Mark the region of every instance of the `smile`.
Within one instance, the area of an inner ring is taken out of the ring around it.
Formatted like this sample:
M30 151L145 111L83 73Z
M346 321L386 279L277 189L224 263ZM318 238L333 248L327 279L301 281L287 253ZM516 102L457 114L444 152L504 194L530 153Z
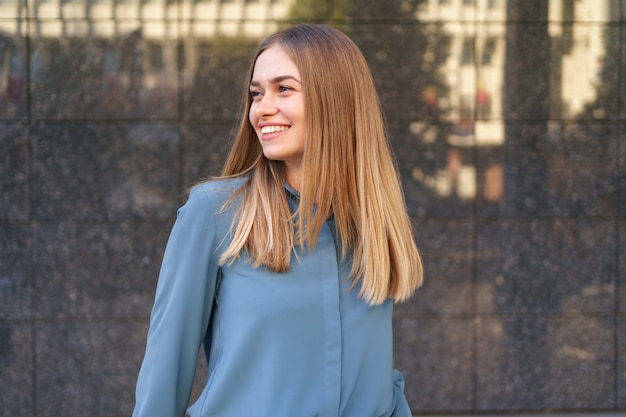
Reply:
M260 129L262 134L267 134L281 132L285 131L289 129L289 126L281 126L272 125L268 126L264 126Z

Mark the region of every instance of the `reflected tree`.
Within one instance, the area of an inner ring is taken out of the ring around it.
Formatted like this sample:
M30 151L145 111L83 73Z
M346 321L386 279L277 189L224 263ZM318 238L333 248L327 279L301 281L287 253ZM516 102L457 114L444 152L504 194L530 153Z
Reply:
M602 30L602 43L605 48L604 56L599 63L600 69L597 77L596 99L586 105L581 113L575 126L575 132L570 132L581 138L581 153L595 155L606 158L608 167L614 165L610 162L616 152L618 156L619 166L612 177L608 175L608 170L597 169L589 176L593 178L591 186L594 191L593 199L597 210L602 210L601 215L624 215L626 211L626 172L625 165L626 149L623 144L624 126L619 134L612 123L590 123L584 121L610 120L624 117L626 109L620 106L620 99L626 104L626 83L623 78L626 73L626 59L623 49L626 37L615 26L607 25ZM610 2L609 16L619 15L617 2ZM613 147L616 142L618 147Z
M620 36L620 31L614 25L607 25L603 28L601 42L605 48L605 53L603 59L598 63L601 68L598 75L597 80L596 100L586 105L580 116L581 119L603 119L612 118L617 115L619 107L619 99L626 97L626 82L620 80L624 75L625 59L622 48L625 43L625 38ZM607 15L612 16L619 15L618 10L618 5L612 1L606 6L610 7ZM622 6L626 7L626 3Z
M510 215L524 217L535 217L546 214L547 204L546 180L547 176L547 156L546 140L548 132L547 124L550 114L551 56L551 39L548 30L549 2L540 1L524 2L508 1L507 6L507 23L503 94L503 112L505 119L504 166L504 211ZM496 292L495 300L507 300L507 303L494 303L495 311L522 313L509 320L503 320L503 330L500 349L521 346L514 355L505 355L494 368L495 378L505 378L508 382L503 386L485 386L480 389L507 400L498 402L496 398L489 397L486 401L498 404L505 402L511 409L538 408L546 406L547 396L550 391L545 382L549 380L551 363L548 355L537 355L535 351L544 347L547 328L547 321L536 318L528 318L524 313L528 308L538 312L549 311L558 306L559 300L552 282L542 282L540 291L534 290L539 284L529 274L541 274L542 262L548 261L532 251L534 246L522 241L512 246L518 231L506 242L510 245L501 252L506 262L498 268L502 273L504 285L494 285ZM542 245L545 231L533 223L529 230L531 238L537 234L537 242Z
M328 23L344 31L361 49L370 67L388 121L392 144L396 152L398 163L411 211L416 212L423 209L424 201L434 201L441 199L422 180L412 178L416 166L425 177L434 178L447 163L449 124L443 122L447 111L444 98L449 95L449 88L440 69L448 59L450 39L440 22L422 23L417 18L420 8L428 3L424 0L389 0L382 2L363 0L343 0L319 2L312 0L296 0L291 9L290 18L294 21L311 21Z
M296 22L302 21L313 22L333 22L341 27L346 22L346 18L349 16L354 5L354 0L328 0L324 1L314 0L295 0L289 10L289 19Z
M193 74L193 81L186 89L186 112L189 117L205 119L229 119L238 117L239 107L244 89L245 77L253 55L259 40L240 37L217 36L217 37L198 40L195 46L195 70Z
M504 203L506 212L519 215L532 215L545 214L547 201L546 184L546 162L545 141L547 134L547 124L550 114L551 41L548 29L548 14L549 2L524 2L508 1L507 8L506 54L505 60L503 96L503 111L506 121L504 152L505 188Z

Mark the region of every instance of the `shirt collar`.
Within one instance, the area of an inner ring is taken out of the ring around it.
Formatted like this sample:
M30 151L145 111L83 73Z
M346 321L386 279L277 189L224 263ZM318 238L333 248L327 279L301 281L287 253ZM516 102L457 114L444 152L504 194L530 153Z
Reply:
M298 191L294 188L286 181L284 181L283 186L291 200L292 200L297 203L299 203L300 199L300 192Z

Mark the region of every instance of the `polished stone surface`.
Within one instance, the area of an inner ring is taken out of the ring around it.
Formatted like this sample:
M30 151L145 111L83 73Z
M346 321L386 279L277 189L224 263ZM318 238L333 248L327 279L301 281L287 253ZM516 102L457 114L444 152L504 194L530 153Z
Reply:
M474 210L475 185L474 164L474 154L471 148L463 146L456 147L446 143L446 138L450 132L451 125L434 125L427 123L394 121L389 123L389 134L404 188L405 196L409 212L414 216L425 217L457 217L461 218L470 217Z
M184 94L184 117L190 119L228 119L230 123L239 113L242 96L250 91L244 84L249 66L257 45L258 40L225 39L221 42L195 42L189 41L184 44L184 53L188 64L184 71L185 75Z
M612 319L600 317L583 317L561 318L527 316L519 318L481 318L476 323L476 376L477 409L539 410L580 409L606 409L614 406L614 388L615 374L611 371L614 365L614 332Z
M0 122L0 177L3 181L0 181L0 220L27 220L31 215L29 183L31 173L29 169L31 159L26 125L21 123Z
M53 323L39 324L35 326L35 360L40 371L35 383L36 414L53 417L88 415L130 415L134 402L134 385L144 351L147 324L126 323L114 321L81 323ZM115 395L105 395L105 393L115 393Z
M618 344L617 359L617 370L618 368L617 377L617 407L622 408L626 408L626 321L623 317L617 321L617 335Z
M32 252L33 248L31 226L27 225L0 224L0 270L0 321L14 319L21 320L31 318L32 290Z
M38 118L69 119L178 118L178 84L176 47L177 41L175 35L167 36L158 43L146 41L142 36L142 30L149 30L150 22L142 26L141 21L124 20L122 21L42 21L32 25L32 31L60 30L81 32L85 30L95 34L90 38L70 38L65 40L45 38L32 34L30 77L32 116Z
M0 68L2 75L2 79L0 93L0 120L5 119L22 119L26 117L27 113L27 79L26 39L24 30L26 26L23 21L19 22L13 22L13 34L9 35L0 30ZM1 22L0 25L4 26Z
M626 256L623 255L626 253L626 239L623 238L626 236L626 220L623 219L617 223L617 235L619 236L619 240L617 248L617 273L618 271L617 280L617 286L618 290L617 295L618 312L623 314L626 313ZM626 338L624 341L624 345L626 348ZM626 366L622 371L626 372ZM626 390L623 395L626 397Z
M578 122L551 122L524 124L510 123L504 127L507 135L516 139L498 149L492 147L478 150L479 187L481 197L478 201L480 213L485 215L522 216L598 216L617 215L620 197L619 188L620 176L624 174L616 166L618 125L614 123ZM507 188L499 202L488 198L488 171L494 167L500 167Z
M482 313L513 313L517 314L556 313L592 313L613 314L616 308L615 301L616 283L614 275L615 266L615 224L610 221L591 220L577 221L564 219L556 220L511 221L485 222L477 226L478 244L476 303L477 310Z
M181 134L184 151L183 157L184 161L182 176L182 183L190 185L213 176L219 175L231 145L232 144L231 135L235 128L234 124L230 122L190 122L184 124L181 130Z
M66 123L41 121L31 128L31 139L33 156L32 179L34 185L32 199L35 219L78 219L169 218L175 214L176 206L171 197L177 193L179 185L178 180L179 160L176 156L179 139L177 126L166 123Z
M395 311L397 315L402 317L425 314L436 315L468 315L472 313L473 307L473 281L472 269L475 261L471 251L474 243L475 225L465 220L444 220L416 221L416 240L420 242L419 249L423 260L425 279L423 285L413 298L404 303L397 305Z
M459 318L426 318L396 317L394 324L394 353L395 365L405 376L407 398L414 412L421 410L442 411L459 411L471 409L474 402L473 385L473 375L475 371L472 360L472 320Z
M30 324L13 323L7 324L0 322L0 388L0 405L1 403L0 416L27 416L32 414L34 398L32 390L33 382L32 335Z
M617 174L616 178L617 182L616 186L617 204L618 214L623 217L626 216L626 123L619 126L619 131L617 147Z
M394 308L395 364L406 375L406 394L416 415L566 414L626 412L626 36L626 0L528 1L484 0L280 0L29 1L0 0L0 416L129 416L161 259L171 225L192 184L220 173L236 128L251 55L264 35L295 21L331 22L346 32L364 52L378 89L417 241L425 263L426 283L411 300ZM196 399L207 371L201 358L194 387Z
M116 319L145 317L153 300L157 277L165 245L170 228L169 222L162 224L127 222L108 224L77 224L73 222L62 222L53 224L39 224L34 227L33 258L33 291L36 302L33 306L33 314L37 319L71 318L82 319L89 318Z

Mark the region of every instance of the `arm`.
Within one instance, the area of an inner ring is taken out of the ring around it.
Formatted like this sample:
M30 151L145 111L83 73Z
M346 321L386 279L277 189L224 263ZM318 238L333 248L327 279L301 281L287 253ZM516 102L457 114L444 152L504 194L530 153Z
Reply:
M216 249L222 238L216 235L216 209L209 201L206 192L194 190L185 205L180 208L166 248L160 273L148 333L146 350L136 386L136 403L133 417L180 417L184 416L191 392L199 348L208 326L218 270Z

